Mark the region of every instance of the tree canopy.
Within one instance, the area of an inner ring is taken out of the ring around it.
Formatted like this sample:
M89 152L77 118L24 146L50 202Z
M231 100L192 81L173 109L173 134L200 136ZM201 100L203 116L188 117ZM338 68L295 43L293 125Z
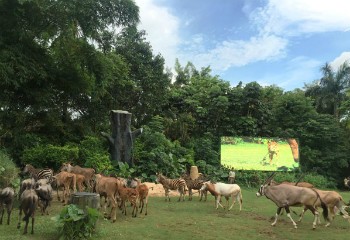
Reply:
M63 159L71 159L80 164L93 165L101 171L112 168L106 161L108 148L99 134L102 130L107 133L110 127L109 114L111 110L125 110L132 113L132 126L136 128L145 127L145 133L136 141L134 153L136 166L122 169L132 172L137 171L148 176L154 174L157 167L173 176L179 174L185 167L197 163L213 173L214 166L219 166L220 159L219 138L225 136L291 137L298 138L301 144L301 167L303 171L315 171L338 181L350 173L349 113L350 109L349 86L350 77L349 64L345 62L336 72L327 63L322 67L323 77L303 88L287 92L276 86L262 86L256 82L234 86L211 72L210 66L198 69L190 62L183 66L177 59L173 73L166 69L161 54L154 54L151 44L146 40L146 32L137 28L139 21L139 10L133 0L93 0L79 1L57 0L0 0L0 89L0 144L18 164L28 161L57 168L62 160L58 159L61 153ZM48 159L47 148L59 153ZM90 143L97 152L87 151L86 143ZM38 156L46 156L44 161L38 160Z

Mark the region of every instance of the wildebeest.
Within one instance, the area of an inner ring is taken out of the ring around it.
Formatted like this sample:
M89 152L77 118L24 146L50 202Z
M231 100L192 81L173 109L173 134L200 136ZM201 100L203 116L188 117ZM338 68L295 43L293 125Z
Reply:
M41 209L42 214L43 216L46 212L47 216L49 214L47 208L49 205L52 199L52 188L49 182L45 184L39 184L37 185L35 190L39 198L39 205Z
M15 193L14 189L10 187L7 187L1 190L0 191L0 215L1 213L0 220L0 224L2 224L4 212L5 212L5 207L6 209L8 218L7 221L8 226L10 223L10 218L13 206L14 199L15 197Z
M34 189L27 189L21 194L19 210L19 218L17 227L18 229L20 228L22 212L23 211L25 215L23 219L26 223L25 224L23 235L27 233L27 229L30 216L32 219L32 225L31 234L35 233L34 232L34 231L35 211L38 206L38 197Z
M224 196L226 200L226 205L228 209L229 210L231 210L234 205L236 200L237 200L240 206L240 212L242 208L242 197L241 188L236 184L216 183L212 183L209 181L205 182L204 182L202 187L201 187L200 191L204 191L206 190L216 197L216 203L215 205L217 210L219 205L223 208L224 208L220 202L221 196ZM229 204L229 200L230 196L232 199L232 205L228 208Z
M22 194L24 190L29 189L34 189L35 187L35 183L36 183L34 179L35 178L30 178L23 180L21 183L19 192L18 196L19 194L19 200L21 196L21 194Z
M326 221L328 221L328 209L325 203L321 199L319 194L315 190L308 188L295 186L284 184L277 185L271 186L270 184L274 174L272 174L261 186L256 194L259 197L265 195L269 199L274 202L277 206L277 212L275 215L275 221L270 225L275 226L277 222L279 214L283 208L286 210L288 216L292 222L295 228L297 228L297 225L291 216L290 213L289 207L294 206L303 206L309 209L314 214L313 229L315 229L318 221L319 216L318 212L314 205L319 201L321 206L323 210L323 215Z

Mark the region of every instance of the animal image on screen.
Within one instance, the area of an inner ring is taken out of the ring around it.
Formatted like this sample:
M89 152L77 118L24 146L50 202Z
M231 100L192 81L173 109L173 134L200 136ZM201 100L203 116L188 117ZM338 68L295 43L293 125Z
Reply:
M225 166L239 170L249 170L272 171L293 171L299 168L299 145L297 139L293 138L289 138L285 139L281 138L246 137L233 137L225 136L221 138L221 164Z

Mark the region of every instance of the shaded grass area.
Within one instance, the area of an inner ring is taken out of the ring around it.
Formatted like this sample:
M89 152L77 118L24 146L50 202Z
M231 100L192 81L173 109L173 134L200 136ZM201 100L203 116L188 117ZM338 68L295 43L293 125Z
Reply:
M194 197L193 201L177 202L177 197L172 197L172 202L165 202L163 197L151 197L149 200L149 209L148 216L140 215L136 218L131 218L131 210L129 207L127 216L122 215L119 210L117 216L117 221L113 223L102 218L98 221L96 233L91 239L141 239L192 239L190 240L203 239L270 239L343 239L347 238L350 228L350 223L345 220L341 216L337 216L330 227L318 226L316 230L312 230L312 224L313 216L310 212L306 213L303 222L298 224L298 229L294 229L292 224L286 216L282 215L275 227L270 226L271 222L271 217L276 213L276 207L272 202L264 197L257 198L255 195L256 189L243 189L243 209L239 213L239 204L235 205L231 211L227 212L222 209L216 210L214 207L214 197L208 196L208 202L199 202L198 196ZM58 238L57 225L51 218L53 215L58 214L63 205L55 201L51 207L51 216L37 216L35 227L35 234L23 236L23 222L20 231L16 227L18 216L18 210L14 208L10 226L4 225L0 225L0 240L6 240L45 239L49 240ZM350 192L341 192L346 202L350 199ZM294 208L295 211L300 212L302 208ZM297 221L298 217L293 214L293 218Z

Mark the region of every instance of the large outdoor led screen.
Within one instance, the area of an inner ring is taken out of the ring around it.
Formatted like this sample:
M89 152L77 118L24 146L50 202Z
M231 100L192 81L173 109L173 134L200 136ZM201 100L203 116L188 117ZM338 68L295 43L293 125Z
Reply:
M268 138L246 137L221 137L221 164L239 170L251 170L274 171L292 171L299 167L299 148L298 141L293 138L284 139L280 138Z

